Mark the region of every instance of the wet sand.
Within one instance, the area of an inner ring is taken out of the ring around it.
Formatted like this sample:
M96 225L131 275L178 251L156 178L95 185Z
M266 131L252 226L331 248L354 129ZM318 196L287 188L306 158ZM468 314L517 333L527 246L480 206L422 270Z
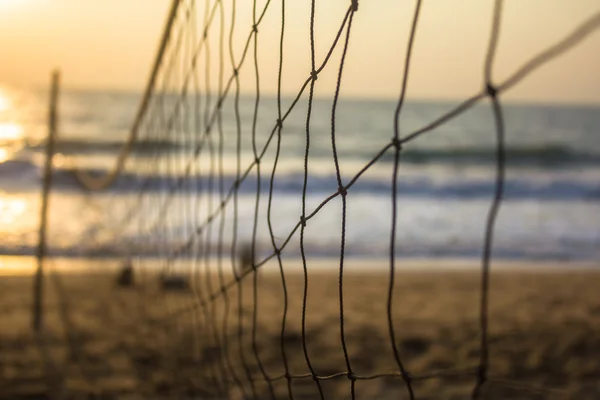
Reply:
M191 291L162 292L153 273L138 274L135 288L116 287L113 273L54 272L46 275L44 330L39 336L31 332L31 277L14 274L0 277L0 399L37 398L89 398L90 393L103 398L288 398L290 389L295 399L319 399L319 390L307 364L304 345L314 373L326 379L318 380L325 398L350 398L351 383L341 341L338 275L334 270L309 270L304 339L302 334L303 274L298 268L286 274L287 316L282 340L282 321L285 301L281 277L275 269L258 273L256 314L254 310L253 274L220 293L220 276L213 270L195 269ZM556 398L589 399L600 398L600 271L565 267L548 269L541 265L523 270L505 268L491 275L489 319L489 379L482 389L482 398L541 399ZM412 385L417 399L468 399L473 389L480 353L479 303L480 297L480 273L476 270L424 268L397 271L391 309L398 353L403 364L413 378ZM382 268L360 273L357 267L344 275L344 334L350 368L357 378L354 388L357 399L409 399L391 344L387 315L388 275ZM291 380L289 388L283 359L285 355ZM222 282L232 282L233 276L226 274Z

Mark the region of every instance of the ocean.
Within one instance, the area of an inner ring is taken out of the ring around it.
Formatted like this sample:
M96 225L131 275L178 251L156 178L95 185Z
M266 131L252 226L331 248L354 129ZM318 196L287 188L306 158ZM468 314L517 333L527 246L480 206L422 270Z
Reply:
M215 255L222 221L224 249L231 245L234 225L232 196L226 203L223 216L207 226L201 224L216 211L237 179L237 128L232 97L224 101L220 125L215 123L205 146L194 153L217 95L199 101L191 95L182 103L181 110L168 130L156 131L168 121L174 100L167 95L152 102L148 119L140 133L140 142L116 184L103 193L90 193L80 188L71 171L74 165L98 173L111 169L120 148L127 136L140 100L140 93L97 91L66 91L61 93L59 110L60 122L49 215L50 253L66 256L127 254L132 249L149 257L164 257L196 235L197 226L206 226L194 244ZM600 261L600 107L504 103L507 157L505 196L496 224L493 251L495 259ZM404 145L400 158L397 193L397 256L401 258L481 258L486 218L495 187L495 125L489 102L482 102L458 117ZM0 255L34 254L37 243L41 181L48 110L48 92L5 88L0 89ZM238 188L237 242L249 242L255 229L258 252L266 257L272 250L267 215L278 135L269 139L277 120L277 99L263 95L258 106L258 116L253 134L254 96L240 98L241 173L255 159L253 144L259 154L267 146L260 164L260 188L255 167ZM348 258L389 258L391 223L393 154L390 149L348 189L344 252ZM302 214L307 101L304 95L283 124L278 165L273 178L270 217L274 237L278 247L289 239L282 253L285 258L300 255L300 230L293 231ZM342 182L347 183L392 140L395 100L340 99L335 116L335 138ZM305 214L309 215L338 188L332 149L331 99L315 99L311 117ZM306 257L336 258L340 255L342 204L339 196L326 203L308 222L304 234ZM400 134L404 137L452 109L458 102L408 100L400 117ZM287 97L281 100L284 113L294 99Z

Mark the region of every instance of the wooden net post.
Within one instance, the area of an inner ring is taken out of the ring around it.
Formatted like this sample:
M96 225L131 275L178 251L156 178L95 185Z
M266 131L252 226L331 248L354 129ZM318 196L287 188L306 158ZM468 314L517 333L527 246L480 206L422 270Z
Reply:
M57 108L60 77L59 71L54 71L52 74L50 97L48 128L48 135L46 147L46 158L43 179L42 197L40 214L39 237L37 252L37 269L34 277L33 326L34 331L39 332L42 326L43 308L43 266L46 250L46 238L47 216L49 197L52 180L52 163L54 152L58 115Z

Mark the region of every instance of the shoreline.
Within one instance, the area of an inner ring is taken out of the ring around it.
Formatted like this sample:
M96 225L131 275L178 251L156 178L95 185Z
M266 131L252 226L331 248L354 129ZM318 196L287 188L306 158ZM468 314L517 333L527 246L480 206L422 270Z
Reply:
M577 260L571 261L492 259L490 266L492 272L555 273L578 271L600 272L600 261ZM482 270L482 260L473 258L397 258L395 264L396 272L421 273L452 272L477 272ZM45 261L45 269L69 274L114 272L123 265L123 258L111 257L96 258L76 257L47 257ZM0 255L0 276L25 276L35 273L37 266L37 260L35 256ZM389 260L353 257L344 259L344 273L352 274L389 272ZM307 258L307 268L309 273L334 273L339 271L340 260L336 258ZM290 273L303 272L303 263L298 257L282 259L284 270ZM259 267L260 271L267 273L280 273L277 261L274 257ZM159 272L164 264L163 260L153 257L142 259L147 261L148 269ZM190 259L182 260L189 270L196 268L200 265L207 265L207 259L203 258L196 260ZM230 274L231 264L229 257L224 257L221 262L225 272ZM217 271L219 260L215 257L209 257L208 264ZM179 265L172 267L176 270L181 268L181 261L177 261Z

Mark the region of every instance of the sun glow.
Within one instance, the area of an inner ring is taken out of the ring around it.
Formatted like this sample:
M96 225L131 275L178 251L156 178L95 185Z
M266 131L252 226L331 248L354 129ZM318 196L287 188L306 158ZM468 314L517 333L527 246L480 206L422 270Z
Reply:
M0 9L6 9L17 8L23 5L29 1L27 0L0 0Z
M0 113L1 113L9 109L10 107L10 102L8 98L8 97L5 96L1 89L0 90ZM2 4L2 0L0 0L0 5Z
M11 96L4 91L0 86L0 146L7 145L13 145L23 140L23 127L14 121L14 111ZM3 4L3 0L0 0L0 5Z
M22 132L23 130L21 126L15 123L0 123L0 141L16 141L22 139Z
M6 148L0 147L0 163L2 163L9 159L10 153Z
M13 123L0 123L0 163L4 162L11 158L12 154L23 146L23 130L21 126L17 124Z

